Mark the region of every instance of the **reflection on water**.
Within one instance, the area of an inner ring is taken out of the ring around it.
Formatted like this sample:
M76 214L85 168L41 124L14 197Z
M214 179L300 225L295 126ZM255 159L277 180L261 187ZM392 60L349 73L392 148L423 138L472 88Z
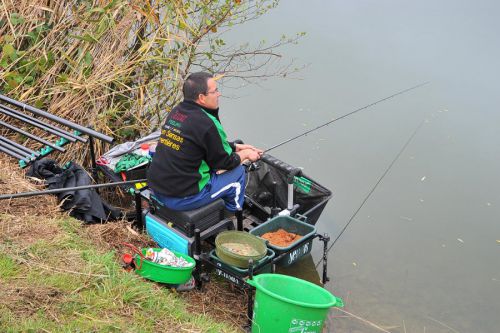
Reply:
M313 259L311 255L306 255L292 265L287 267L276 267L276 273L294 276L311 282L322 286L321 280L317 270L316 271L315 265Z
M500 3L490 0L478 2L466 1L306 1L290 0L281 2L276 10L252 25L240 28L232 38L235 42L254 37L260 39L306 31L307 36L299 45L285 50L287 56L308 64L301 80L270 80L262 83L265 88L250 86L225 94L243 97L221 100L221 118L230 135L264 148L412 85L429 80L430 86L375 106L273 151L273 155L293 165L303 167L308 175L335 193L316 226L321 233L326 232L334 239L397 154L413 130L424 119L428 120L373 193L329 254L330 290L344 299L347 311L390 332L498 332L500 328L500 243L500 176L499 94L500 48L498 41ZM329 329L338 332L381 332L368 323L332 309ZM315 248L313 256L317 262L321 248Z

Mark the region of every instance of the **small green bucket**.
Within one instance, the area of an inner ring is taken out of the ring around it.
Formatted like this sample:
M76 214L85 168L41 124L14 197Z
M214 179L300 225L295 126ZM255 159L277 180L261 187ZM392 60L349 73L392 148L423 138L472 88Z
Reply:
M327 290L307 281L293 277L279 274L260 274L247 281L248 283L256 288L252 326L252 333L283 332L305 332L309 333L316 332L320 333L329 310L332 306L343 307L343 300L333 295Z
M267 251L266 243L261 239L246 232L233 230L231 231L225 231L218 234L215 240L216 248L216 254L220 260L227 264L241 268L248 268L249 264L248 263L250 259L255 263L266 255ZM223 246L227 243L236 243L246 245L252 248L258 254L254 255L244 255L233 253Z
M191 265L187 267L174 267L166 265L161 265L144 259L136 253L134 260L136 267L135 273L145 278L156 282L168 284L182 284L188 281L196 264L195 260L189 256L180 252L172 251L177 257L182 257ZM153 251L158 252L162 250L161 248L153 248ZM146 254L147 249L141 249L143 256Z

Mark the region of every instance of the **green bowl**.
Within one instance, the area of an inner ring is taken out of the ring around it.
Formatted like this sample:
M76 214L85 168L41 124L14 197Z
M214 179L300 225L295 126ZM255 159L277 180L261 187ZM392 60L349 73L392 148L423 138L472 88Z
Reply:
M247 268L249 260L252 259L254 263L263 258L267 252L267 248L266 243L261 239L244 231L224 231L217 235L215 242L216 246L216 254L218 258L226 264L242 268ZM235 253L222 246L227 243L237 243L249 246L256 251L257 255L244 255Z
M134 259L136 267L140 267L141 268L134 271L139 275L145 278L156 282L168 284L182 284L188 281L196 264L195 260L189 256L180 252L172 251L176 256L184 258L191 265L187 267L175 267L157 264L148 260L142 260L140 256L136 255ZM161 248L153 248L153 251L158 252L162 250ZM143 256L146 254L147 249L142 249Z

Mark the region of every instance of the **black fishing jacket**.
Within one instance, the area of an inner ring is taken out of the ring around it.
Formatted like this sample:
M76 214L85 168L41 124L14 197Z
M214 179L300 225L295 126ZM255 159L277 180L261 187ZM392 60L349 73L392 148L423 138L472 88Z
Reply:
M221 169L230 170L240 165L240 158L234 151L234 144L227 142L227 137L220 123L218 115L218 109L213 110L202 107L192 101L183 101L170 112L162 129L154 157L148 171L148 184L153 191L166 196L177 197L185 197L199 193L210 180L211 172Z

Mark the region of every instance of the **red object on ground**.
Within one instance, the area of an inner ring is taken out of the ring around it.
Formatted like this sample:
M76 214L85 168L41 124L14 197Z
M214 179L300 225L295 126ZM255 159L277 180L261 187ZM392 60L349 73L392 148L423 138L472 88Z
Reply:
M133 259L132 255L131 255L127 253L126 253L124 254L123 254L122 258L125 264L129 264L128 265L132 263Z

